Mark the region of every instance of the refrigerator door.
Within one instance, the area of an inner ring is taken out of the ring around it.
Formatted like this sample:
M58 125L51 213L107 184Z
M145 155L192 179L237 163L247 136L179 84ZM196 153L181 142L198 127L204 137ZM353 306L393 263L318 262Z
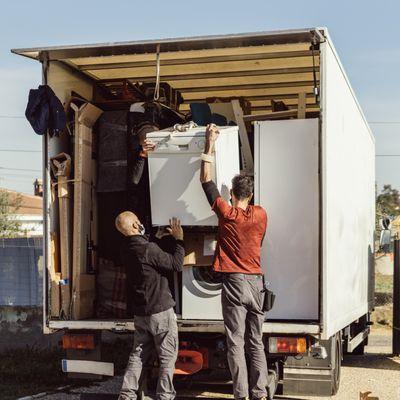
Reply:
M255 202L266 209L268 217L268 226L262 250L262 264L266 279L270 284L270 288L276 295L274 307L267 315L268 319L294 320L319 320L319 211L318 144L318 119L303 119L301 120L289 120L257 122L255 129Z
M177 217L181 220L181 224L187 226L218 226L217 218L212 211L201 186L200 179L201 154L204 148L205 138L205 127L199 127L183 133L172 133L168 131L157 131L146 136L156 143L156 150L148 155L152 219L153 226L168 225L170 217ZM228 201L230 197L229 191L233 176L240 172L239 159L238 128L234 127L220 128L220 135L216 143L215 158L213 165L213 179L216 183L222 196Z

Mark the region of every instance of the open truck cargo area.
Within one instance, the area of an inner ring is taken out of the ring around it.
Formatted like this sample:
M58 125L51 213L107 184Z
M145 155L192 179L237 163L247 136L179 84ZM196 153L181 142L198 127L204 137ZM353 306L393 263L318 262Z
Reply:
M253 175L255 182L254 202L263 206L268 214L268 227L262 254L263 271L277 299L263 326L266 354L281 383L280 390L287 394L332 394L338 390L342 353L363 350L369 330L369 313L373 307L373 259L375 212L375 150L374 139L325 27L297 30L228 35L11 50L17 54L40 61L43 66L43 83L51 87L66 109L69 123L65 132L59 136L43 135L44 211L46 273L44 277L44 328L47 333L62 329L68 332L133 331L134 325L126 307L128 293L115 301L106 313L98 311L105 296L104 276L115 283L113 290L124 292L124 275L114 257L119 239L114 227L114 217L147 190L152 202L143 206L150 225L163 225L166 216L158 206L164 202L186 221L187 245L184 272L171 278L180 333L186 344L206 348L210 357L221 349L224 331L222 317L218 309L221 288L209 273L216 230L212 215L207 213L198 181L202 135L186 139L178 132L155 136L167 146L149 159L149 189L130 190L129 171L135 121L132 104L153 102L158 70L160 92L157 102L183 124L194 118L197 109L205 109L234 135L220 150L222 162L216 166L216 178L225 181L240 170ZM306 340L307 347L300 357L290 345L295 340ZM180 196L175 198L160 194L173 187ZM202 210L202 216L189 208L191 202ZM60 162L69 164L68 168L60 169ZM201 369L214 369L212 362ZM221 334L217 341L209 333Z

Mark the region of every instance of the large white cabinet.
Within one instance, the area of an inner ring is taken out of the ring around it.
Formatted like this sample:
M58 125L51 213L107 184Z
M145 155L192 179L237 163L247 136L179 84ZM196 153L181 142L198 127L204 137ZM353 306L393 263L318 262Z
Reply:
M262 264L265 276L276 296L275 306L268 315L268 319L315 320L319 318L319 191L318 164L318 119L289 120L257 122L255 126L255 202L266 209L268 217L268 227L262 250Z
M217 219L210 207L200 183L200 169L201 163L200 156L204 149L205 137L205 127L197 127L184 132L172 132L168 130L153 132L146 136L156 143L156 149L149 154L149 172L151 203L152 223L156 226L168 225L170 218L174 216L180 219L183 226L214 226L218 225ZM240 172L239 157L238 130L236 126L220 128L220 134L216 143L215 158L213 165L213 178L217 185L221 194L228 201L230 197L229 193L232 178Z

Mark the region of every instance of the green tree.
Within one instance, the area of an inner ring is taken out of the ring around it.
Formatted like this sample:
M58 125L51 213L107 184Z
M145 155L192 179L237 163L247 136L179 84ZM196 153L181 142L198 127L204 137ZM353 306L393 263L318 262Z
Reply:
M376 202L376 217L377 227L380 231L379 223L379 219L385 217L389 217L394 218L400 214L400 194L398 190L393 188L390 184L385 184L381 192L377 197Z
M13 237L17 236L20 232L20 222L16 219L15 215L20 207L22 199L20 195L14 196L16 197L11 197L9 192L5 190L0 189L0 237Z

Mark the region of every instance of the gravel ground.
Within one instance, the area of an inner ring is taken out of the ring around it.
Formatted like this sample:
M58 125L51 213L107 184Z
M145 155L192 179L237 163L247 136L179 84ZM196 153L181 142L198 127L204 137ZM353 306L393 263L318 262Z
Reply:
M393 358L388 355L391 353L391 334L390 330L382 329L375 330L370 337L370 342L365 356L347 356L343 362L341 384L338 395L329 398L336 400L358 400L360 392L372 392L371 396L376 396L381 400L400 400L400 358ZM119 376L112 379L85 387L80 388L63 390L62 392L50 395L37 397L46 400L81 400L81 394L88 394L92 393L93 397L82 396L83 399L92 399L101 400L100 396L94 394L117 394L121 384L122 377ZM322 397L289 397L277 396L276 398L282 400L320 400ZM105 399L112 399L112 396L104 396Z

